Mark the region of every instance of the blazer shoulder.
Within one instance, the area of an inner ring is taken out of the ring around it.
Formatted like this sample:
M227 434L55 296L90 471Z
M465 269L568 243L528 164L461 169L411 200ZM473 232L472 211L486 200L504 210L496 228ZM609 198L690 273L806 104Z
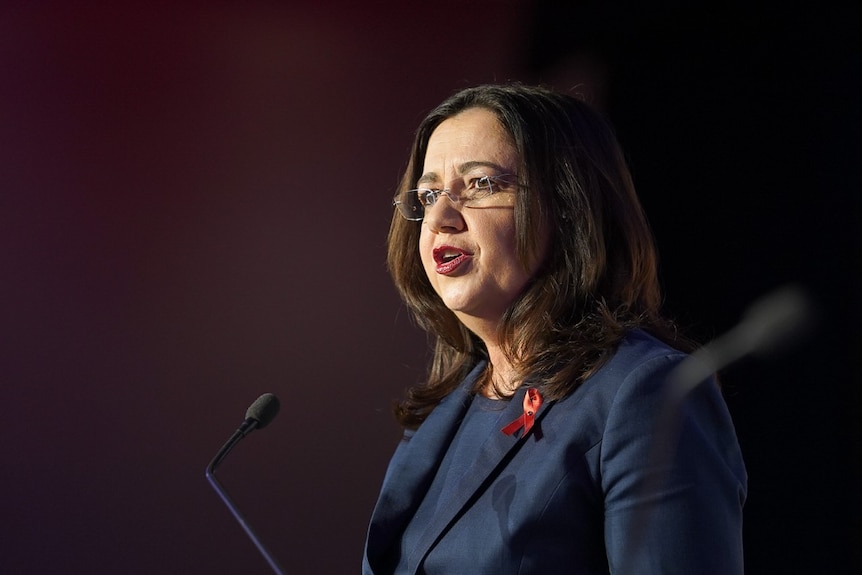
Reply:
M674 348L642 330L634 330L624 337L611 357L572 394L574 396L598 393L610 401L624 384L633 378L647 384L651 383L660 384L671 370L688 357L686 353Z
M673 347L645 331L638 329L630 332L625 336L604 368L616 369L632 371L643 365L661 357L677 363L683 360L688 354Z

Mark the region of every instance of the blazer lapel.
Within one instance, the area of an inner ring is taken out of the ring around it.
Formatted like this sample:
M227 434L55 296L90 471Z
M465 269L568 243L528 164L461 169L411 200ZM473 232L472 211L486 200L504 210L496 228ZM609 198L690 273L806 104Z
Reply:
M507 435L501 431L492 434L484 443L478 456L472 466L465 472L456 489L443 504L423 534L419 543L411 554L411 564L421 564L420 560L412 563L417 554L422 558L428 553L447 527L480 490L494 472L506 464L507 456L527 440L535 440L540 437L540 420L554 402L545 402L536 413L536 423L531 433L525 436L522 429L512 435ZM523 400L527 388L520 388L508 403L501 418L501 427L523 415ZM451 440L451 435L447 438L446 447Z
M471 401L470 391L475 380L485 367L485 362L480 362L470 373L462 384L442 401L416 432L406 432L390 463L379 497L371 518L366 548L366 556L373 570L377 572L395 538L400 536L421 502L451 441Z

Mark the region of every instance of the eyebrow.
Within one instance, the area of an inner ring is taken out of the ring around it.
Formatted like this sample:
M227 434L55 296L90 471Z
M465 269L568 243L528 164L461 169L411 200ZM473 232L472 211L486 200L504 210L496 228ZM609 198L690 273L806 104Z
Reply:
M488 161L481 161L476 160L466 162L458 166L457 171L458 175L461 176L477 168L482 167L492 168L499 173L507 173L506 169L496 163ZM417 181L417 185L426 183L439 182L440 178L438 174L434 172L428 172L420 177Z

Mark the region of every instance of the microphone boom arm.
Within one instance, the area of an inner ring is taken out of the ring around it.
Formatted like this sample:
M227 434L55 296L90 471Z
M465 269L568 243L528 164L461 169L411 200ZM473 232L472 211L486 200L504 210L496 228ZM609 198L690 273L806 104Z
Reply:
M215 476L215 471L237 443L256 428L263 427L268 421L263 424L255 417L247 417L243 423L222 447L206 468L206 478L269 565L277 575L285 575L284 570L272 554L265 546L227 492ZM275 402L274 410L277 411L277 399L270 394L263 396L254 404L259 403L265 397L270 397L269 402ZM274 412L269 418L274 417Z

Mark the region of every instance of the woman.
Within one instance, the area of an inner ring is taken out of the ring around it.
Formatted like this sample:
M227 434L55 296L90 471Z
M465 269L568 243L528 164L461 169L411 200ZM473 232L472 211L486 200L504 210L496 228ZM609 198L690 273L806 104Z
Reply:
M675 448L668 458L656 458L649 440L656 428L664 383L690 347L661 315L655 248L620 148L604 119L579 100L534 86L479 86L457 93L429 114L418 130L390 228L388 262L395 284L420 325L436 339L427 382L411 389L395 411L405 433L392 459L370 524L363 566L364 574L555 574L631 573L730 574L742 572L741 521L747 478L732 424L715 381L704 383L685 399Z

